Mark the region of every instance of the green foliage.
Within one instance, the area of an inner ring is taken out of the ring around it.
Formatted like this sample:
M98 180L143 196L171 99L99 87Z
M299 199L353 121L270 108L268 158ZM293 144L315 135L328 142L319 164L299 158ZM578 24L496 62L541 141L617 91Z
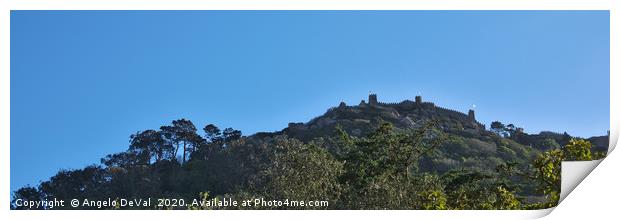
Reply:
M249 188L255 193L269 199L314 200L326 200L334 203L339 199L342 189L338 179L342 172L343 168L342 163L338 161L324 149L312 144L305 144L297 140L283 137L277 137L272 143L266 154L267 163L261 167L260 171L252 177L256 180L250 184Z
M585 140L572 138L562 149L552 149L539 154L532 164L532 170L525 169L523 170L516 169L514 163L506 164L499 168L504 171L509 175L513 175L515 174L526 177L537 182L537 190L545 196L545 201L539 203L527 205L525 208L532 209L549 208L557 205L560 198L561 184L561 165L562 161L571 160L590 160L594 159L591 149L592 144Z
M447 193L448 205L451 209L519 209L521 202L516 196L513 191L507 190L511 187L508 181L501 178L495 173L485 173L478 171L461 169L459 170L454 170L445 174L442 178L446 184L445 191Z
M443 191L439 190L427 190L420 193L419 196L421 198L422 208L428 210L443 210L447 209L447 199Z
M439 146L441 138L430 132L434 123L429 123L418 129L407 132L396 132L391 124L383 122L377 130L362 138L352 137L342 130L338 129L340 149L338 159L344 161L344 172L340 179L342 183L348 187L342 201L345 207L360 209L380 209L384 208L397 209L415 209L421 207L415 195L429 197L421 192L428 190L421 186L436 187L438 184L427 184L433 178L424 177L421 181L413 176L418 167L418 162L421 157Z
M551 138L547 138L543 140L540 145L540 148L545 149L558 149L560 148L560 144L558 144L556 140Z
M11 205L11 209L21 210L28 209L37 209L41 210L45 208L46 207L41 206L37 207L17 206L13 205L18 201L16 200L21 200L22 203L32 201L34 202L41 201L43 196L41 192L36 188L30 186L26 186L26 187L21 188L14 192L12 196Z
M313 119L313 123L331 124L326 127L310 129L306 127L286 130L287 132L259 134L247 137L241 135L240 131L230 128L221 130L213 124L206 125L201 136L192 122L183 118L157 130L147 130L131 135L128 148L125 152L107 155L100 164L76 170L63 170L37 187L25 187L13 192L12 200L73 199L86 199L181 198L188 201L232 198L238 201L252 199L308 201L313 200L329 201L329 207L227 207L223 208L256 209L280 208L285 209L311 208L330 209L525 209L553 207L559 201L561 160L590 160L604 157L604 152L592 152L592 143L579 139L565 139L568 135L545 134L544 138L529 136L511 124L505 126L499 122L492 126L494 133L477 130L473 124L459 120L459 116L414 122L408 127L398 127L392 122L396 113L374 108L367 109L370 118L360 119L362 111L349 111L343 108L327 112L330 117ZM551 149L544 152L531 147L532 143L541 143ZM523 197L546 197L542 203L531 203ZM204 207L192 206L179 208L200 209L222 209L222 207ZM337 117L348 118L335 124ZM162 207L139 207L147 209L154 209ZM430 114L427 110L418 114ZM565 143L561 149L557 143ZM106 207L114 210L121 207Z
M567 160L586 161L592 160L592 155L591 151L592 145L591 143L585 140L581 139L571 139L568 144L564 147L565 157Z
M543 194L547 195L547 200L546 205L542 205L547 208L555 206L559 200L559 196L561 180L561 162L565 159L564 152L560 150L550 150L539 155L537 159L534 162L534 178L540 183L539 189Z
M500 209L505 209L509 210L520 209L521 207L521 203L516 197L514 193L514 192L509 191L503 187L498 185L497 189L498 199L495 205L495 208Z
M491 130L497 134L500 135L505 136L507 135L505 131L506 130L506 126L502 123L498 121L493 121L491 124Z
M592 155L592 160L597 160L604 159L606 156L607 152L603 151L599 151L597 152L593 152Z

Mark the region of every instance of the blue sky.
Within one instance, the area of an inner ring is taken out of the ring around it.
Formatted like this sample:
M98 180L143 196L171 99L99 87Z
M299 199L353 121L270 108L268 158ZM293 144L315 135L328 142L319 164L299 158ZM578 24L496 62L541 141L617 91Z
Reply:
M154 129L180 118L190 119L200 128L210 123L242 130L245 134L283 129L290 122L305 122L343 101L351 105L357 104L372 91L378 93L379 101L398 102L418 95L441 106L465 112L474 104L478 120L486 124L496 120L521 126L530 133L548 130L586 137L605 134L609 127L609 12L605 11L12 11L11 16L11 190L47 179L61 169L83 168L108 154L126 150L130 135L139 130Z

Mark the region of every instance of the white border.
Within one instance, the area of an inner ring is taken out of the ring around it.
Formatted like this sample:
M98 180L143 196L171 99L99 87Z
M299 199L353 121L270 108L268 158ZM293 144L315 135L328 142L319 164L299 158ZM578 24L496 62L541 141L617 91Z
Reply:
M580 10L608 10L614 1L610 0L485 0L417 0L413 1L401 0L275 0L206 0L202 1L190 0L161 0L157 1L147 0L130 0L116 1L94 0L89 1L71 0L8 0L8 8L16 10L135 10L240 10L359 10L474 10Z
M618 137L620 90L613 85L619 85L618 66L618 54L619 48L617 43L618 35L618 17L617 13L620 2L612 0L419 0L415 1L395 0L309 0L305 1L295 0L211 0L207 1L189 0L126 0L122 1L106 0L87 1L73 0L2 0L0 4L1 13L0 18L0 96L1 110L0 142L2 146L0 168L2 176L0 195L5 199L0 200L0 206L2 219L24 219L35 218L58 219L81 219L85 217L96 219L105 219L135 215L141 218L177 218L206 217L221 218L240 217L288 219L292 218L313 219L328 217L341 219L353 217L367 219L376 219L387 215L391 218L405 219L413 217L425 219L429 218L438 219L479 219L534 218L546 215L552 210L522 211L329 211L325 212L307 211L199 211L95 211L96 215L88 211L34 211L22 212L9 210L10 132L10 10L233 10L349 10L494 10L610 10L611 14L610 40L611 102L610 116L611 134L610 151L615 147ZM616 197L600 201L580 201L586 204L597 202L613 202ZM613 167L607 167L607 175L614 175ZM601 212L601 210L588 210L588 212ZM571 212L579 212L582 210L567 210Z

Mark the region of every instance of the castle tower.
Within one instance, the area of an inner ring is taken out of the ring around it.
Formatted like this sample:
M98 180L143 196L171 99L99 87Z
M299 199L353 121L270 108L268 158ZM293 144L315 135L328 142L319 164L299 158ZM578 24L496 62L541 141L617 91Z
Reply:
M422 102L422 97L420 96L415 96L415 103L417 104L421 104Z
M371 105L377 105L378 103L377 99L377 95L375 94L369 94L368 104Z
M473 121L477 120L475 118L475 114L474 110L470 109L468 112L468 118Z

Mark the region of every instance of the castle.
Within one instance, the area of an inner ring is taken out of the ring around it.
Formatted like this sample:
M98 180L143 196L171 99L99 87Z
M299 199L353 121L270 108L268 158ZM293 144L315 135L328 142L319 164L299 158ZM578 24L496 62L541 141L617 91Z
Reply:
M338 106L329 108L325 114L314 118L306 123L290 123L286 131L289 132L300 132L309 129L331 126L338 123L352 124L367 123L377 117L395 124L402 126L410 126L415 125L417 120L425 118L430 118L439 119L442 127L446 129L454 129L462 131L485 130L486 126L476 120L474 110L470 109L466 114L459 111L437 106L432 102L424 102L421 96L415 96L414 101L409 100L405 100L401 102L388 103L379 101L376 93L370 93L367 100L362 100L357 106L349 106L344 102L340 102Z
M421 96L415 96L415 102L409 101L411 100L406 100L400 103L387 103L379 102L376 93L370 93L368 99L368 104L363 100L360 102L359 107L367 107L365 106L373 107L382 106L400 105L412 107L416 107L418 108L423 107L435 109L439 111L446 112L450 114L464 114L460 112L455 110L435 106L435 104L431 102L423 102ZM475 113L473 109L469 109L467 114L467 118L473 122L477 122L475 117ZM342 101L339 106L341 108L346 107L346 104Z

